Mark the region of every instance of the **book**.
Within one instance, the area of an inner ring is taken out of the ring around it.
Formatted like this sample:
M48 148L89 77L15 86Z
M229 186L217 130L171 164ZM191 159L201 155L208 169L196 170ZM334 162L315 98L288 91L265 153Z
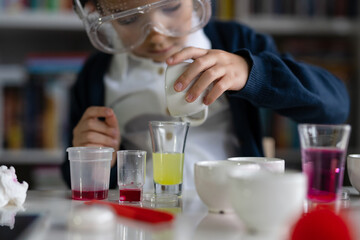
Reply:
M21 86L25 82L26 76L26 72L24 66L18 65L7 64L5 65L0 65L0 87L2 87L0 94L0 111L3 117L0 120L0 141L0 146L8 148L15 149L21 148L23 144L22 127L21 121L22 119L21 111L22 113L23 102L19 100L23 91Z
M223 0L217 2L217 8L216 6L217 11L216 16L221 19L225 20L229 20L234 18L234 0Z
M23 147L24 137L22 120L23 122L23 108L24 104L22 99L23 89L21 86L7 86L3 88L3 122L4 135L3 138L3 147L7 149L20 149Z

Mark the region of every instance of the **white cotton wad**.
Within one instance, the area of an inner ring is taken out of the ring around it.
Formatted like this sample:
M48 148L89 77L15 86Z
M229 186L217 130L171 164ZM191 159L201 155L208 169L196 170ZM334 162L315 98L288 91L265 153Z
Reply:
M24 181L21 183L18 182L14 167L7 168L7 167L3 165L1 166L0 167L0 207L6 206L7 205L11 205L20 206L25 202L27 189L28 189L28 183Z
M15 218L16 214L20 211L24 211L24 208L21 206L5 206L7 207L0 208L0 226L6 226L10 228L11 229L13 229L15 225Z

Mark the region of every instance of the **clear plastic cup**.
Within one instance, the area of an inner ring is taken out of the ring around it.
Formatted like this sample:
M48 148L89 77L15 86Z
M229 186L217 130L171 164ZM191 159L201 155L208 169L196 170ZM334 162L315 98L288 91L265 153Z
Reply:
M108 196L111 162L114 150L113 148L101 147L71 147L66 149L70 163L71 188L72 192L72 199L79 200L106 199Z

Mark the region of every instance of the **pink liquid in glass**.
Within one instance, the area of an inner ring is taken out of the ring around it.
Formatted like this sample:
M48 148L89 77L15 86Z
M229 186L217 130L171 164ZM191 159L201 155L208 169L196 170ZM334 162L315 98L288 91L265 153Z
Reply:
M122 201L135 202L139 202L141 199L141 194L142 190L140 189L120 189L120 196L119 200Z
M313 201L320 202L330 202L336 200L337 195L342 186L344 169L345 157L345 153L343 150L335 149L327 149L310 148L302 151L303 162L302 164L303 170L308 177L308 199Z
M95 199L100 200L106 199L108 196L108 190L89 191L86 191L72 190L72 199L77 200L91 200Z

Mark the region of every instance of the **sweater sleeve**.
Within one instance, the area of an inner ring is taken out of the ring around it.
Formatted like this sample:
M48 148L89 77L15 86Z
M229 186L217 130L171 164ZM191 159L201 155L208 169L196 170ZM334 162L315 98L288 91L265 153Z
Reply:
M245 86L242 90L228 92L229 97L240 98L247 100L256 107L269 108L284 116L286 116L298 122L325 123L341 123L346 121L349 113L350 105L349 96L346 87L343 82L325 69L301 62L295 60L289 55L279 53L272 38L266 35L257 33L251 29L240 24L232 22L233 23L217 23L222 27L216 26L212 26L211 33L217 32L213 46L235 53L247 59L251 68L248 80Z
M248 80L246 86L236 95L246 99L256 106L272 109L280 114L291 118L298 122L325 123L341 123L346 121L349 113L350 103L348 94L345 86L343 82L327 71L323 69L303 63L297 62L290 57L277 55L266 51L258 54L245 53L241 50L239 54L248 55L252 64Z

